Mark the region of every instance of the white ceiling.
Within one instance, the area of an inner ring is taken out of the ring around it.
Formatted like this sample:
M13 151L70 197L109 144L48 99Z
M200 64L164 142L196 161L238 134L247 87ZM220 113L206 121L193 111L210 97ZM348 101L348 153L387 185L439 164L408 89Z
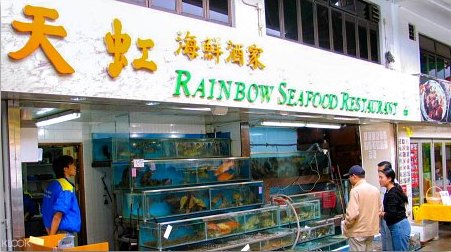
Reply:
M405 9L420 16L425 18L451 32L451 0L394 0L400 7Z

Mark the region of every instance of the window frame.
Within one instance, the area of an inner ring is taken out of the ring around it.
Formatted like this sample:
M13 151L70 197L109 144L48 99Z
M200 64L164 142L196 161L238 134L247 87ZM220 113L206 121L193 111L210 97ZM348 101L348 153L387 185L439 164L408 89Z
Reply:
M437 63L437 58L443 59L444 63L444 70L445 74L444 78L448 81L451 76L446 76L447 71L450 71L451 65L451 46L445 44L441 42L419 33L418 36L418 40L426 42L429 41L430 43L419 43L420 55L419 53L420 67L420 73L437 78L439 78L438 74ZM448 58L439 52L437 52L437 45L448 48L450 57ZM434 57L434 64L435 66L433 75L430 74L431 70L430 65L430 59ZM422 63L424 63L426 67L426 73L422 71L421 66ZM425 55L426 62L423 62L421 55ZM427 48L421 47L421 46L426 44Z
M280 32L279 36L266 32L266 36L278 37L290 41L299 43L307 46L311 46L319 49L367 61L372 63L381 64L380 39L380 21L376 22L370 18L370 14L368 14L368 18L364 18L357 15L355 8L356 8L356 0L351 0L354 4L354 12L348 10L334 5L333 6L330 0L295 0L296 5L298 34L298 39L296 40L286 37L284 9L284 0L277 0L279 20ZM319 45L318 8L318 6L327 8L329 40L329 49ZM312 5L313 39L313 43L304 42L302 8L304 7L300 2L308 2ZM334 42L334 35L332 15L334 13L338 13L341 17L341 23L342 43L343 51L338 51L336 50ZM352 22L354 29L355 55L348 52L348 46L349 42L346 32L346 22ZM359 27L365 27L366 37L365 39L368 55L368 57L361 57L360 52ZM375 46L372 45L371 32L376 32L377 37ZM380 7L376 5L365 1L361 1L366 3L369 10L375 6ZM377 50L377 59L373 59L372 53L373 47Z
M182 6L183 3L182 0L175 0L175 10L166 9L161 7L155 6L152 4L154 0L143 0L143 5L141 5L122 0L117 0L126 3L149 8L161 11L177 14L183 16L192 18L206 21L222 25L233 26L232 7L232 0L226 0L227 2L228 13L227 14L227 22L224 22L210 18L210 0L202 0L202 16L199 16L187 13L183 13Z

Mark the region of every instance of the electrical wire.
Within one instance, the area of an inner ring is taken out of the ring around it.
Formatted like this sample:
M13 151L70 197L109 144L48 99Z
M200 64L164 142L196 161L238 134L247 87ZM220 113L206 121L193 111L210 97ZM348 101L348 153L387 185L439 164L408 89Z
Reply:
M292 203L292 199L288 196L283 194L276 194L271 196L271 199L278 199L284 201L292 210L294 214L296 220L297 228L297 233L296 238L291 248L293 251L298 242L300 235L301 231L300 220L295 208L294 207Z
M311 192L315 187L321 178L321 174L320 174L318 165L317 156L316 158L318 152L322 152L324 150L320 150L319 146L318 144L314 144L307 150L310 151L315 147L315 146L319 148L315 153L313 157L310 161L309 165L311 170L312 171L316 172L317 176L318 176L312 187L313 188L307 189L309 190L302 188L301 184L298 184L298 186L302 191L303 192ZM278 190L278 193L280 193L285 190L289 187L295 184L301 177L302 176L298 176L295 180L285 187ZM315 164L316 168L315 171L312 167L313 160L315 160ZM331 165L330 158L328 158L328 167L330 168ZM329 154L328 151L326 155L329 157Z
M311 192L316 186L316 185L321 178L321 175L319 171L318 163L316 155L316 153L315 152L314 157L312 160L309 164L310 167L312 171L316 172L318 176L316 180L311 188L307 190L303 188L301 184L298 184L299 188L304 192ZM312 162L314 158L315 162L316 170L312 169ZM330 165L329 163L328 165Z

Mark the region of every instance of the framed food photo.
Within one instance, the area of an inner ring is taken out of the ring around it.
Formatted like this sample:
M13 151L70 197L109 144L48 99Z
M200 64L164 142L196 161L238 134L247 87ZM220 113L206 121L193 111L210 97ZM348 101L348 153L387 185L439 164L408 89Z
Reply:
M447 91L448 98L447 102L448 100L447 120L446 121L450 123L451 123L451 91L451 82L449 81L442 81L442 86L444 86L446 91Z
M440 122L451 122L449 109L450 111L450 83L433 79L422 76L420 79L420 107L423 121Z

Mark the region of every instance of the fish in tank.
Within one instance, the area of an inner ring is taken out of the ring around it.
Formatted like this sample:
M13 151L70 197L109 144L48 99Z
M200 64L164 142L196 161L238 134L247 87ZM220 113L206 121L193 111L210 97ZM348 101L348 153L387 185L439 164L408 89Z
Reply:
M226 160L220 165L218 167L214 172L214 174L216 177L218 181L227 181L233 179L235 175L235 164L234 160Z

